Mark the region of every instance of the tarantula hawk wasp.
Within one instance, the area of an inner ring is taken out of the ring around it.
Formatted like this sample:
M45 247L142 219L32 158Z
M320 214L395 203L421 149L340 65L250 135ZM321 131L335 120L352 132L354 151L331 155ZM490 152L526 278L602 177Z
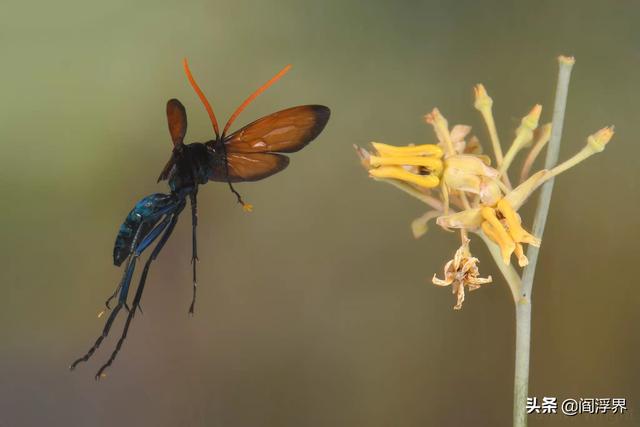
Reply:
M190 203L192 224L192 265L193 269L192 300L188 313L193 314L196 297L196 264L198 260L196 239L198 187L210 181L226 182L238 201L247 212L253 207L244 202L232 184L238 182L260 180L283 170L289 164L289 158L281 153L291 153L300 150L319 135L324 128L330 116L329 108L319 105L306 105L289 108L261 118L229 135L227 131L238 116L256 97L279 79L290 69L290 65L286 67L246 99L233 113L221 133L212 107L195 80L185 58L183 65L188 80L203 104L213 125L215 139L206 142L184 143L187 126L186 108L176 99L169 99L166 110L170 135L174 146L171 157L160 174L158 181L168 180L170 194L156 193L142 198L128 214L117 235L113 254L114 264L119 267L126 260L123 276L115 291L105 303L107 310L111 310L101 334L86 354L72 363L70 369L74 369L79 363L87 361L102 344L123 306L128 313L121 335L110 357L96 374L96 380L104 376L104 371L112 364L121 348L136 312L140 307L141 299L151 263L155 260L170 237L188 198ZM157 240L156 244L144 265L131 307L126 303L136 264L144 251ZM111 309L110 302L117 297L117 304Z

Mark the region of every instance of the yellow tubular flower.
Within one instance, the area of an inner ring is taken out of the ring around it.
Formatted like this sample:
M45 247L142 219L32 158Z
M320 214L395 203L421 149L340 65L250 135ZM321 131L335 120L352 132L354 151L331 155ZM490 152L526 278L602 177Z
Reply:
M374 149L373 153L356 146L356 150L364 167L369 171L369 175L373 178L403 185L408 185L407 190L417 187L421 189L430 189L440 185L440 176L443 170L442 149L436 145L428 144L413 146L398 147L380 143L372 142Z
M437 175L441 175L443 168L442 160L431 157L421 157L417 156L407 157L388 157L370 156L369 160L371 167L388 166L400 166L404 165L411 166L421 166L429 170L430 174Z
M526 231L522 228L520 218L516 212L506 199L499 200L495 208L485 207L481 208L481 214L484 221L481 226L486 236L496 243L500 248L503 260L505 264L509 264L511 256L515 251L520 267L529 263L524 253L521 243L527 243L539 248L541 241Z
M381 166L383 167L373 168L369 170L369 175L374 178L379 179L394 179L407 182L423 188L433 188L439 185L440 181L438 177L434 175L420 175L412 173L399 166Z
M436 158L440 158L443 156L443 152L441 148L434 144L413 145L398 147L376 142L371 142L372 145L379 155L384 157L389 156L431 156Z
M486 220L482 224L482 229L486 235L500 247L504 263L509 265L511 255L514 251L516 245L513 239L507 232L504 227L498 219L496 215L496 211L492 208L484 207L481 210L482 217Z
M497 203L497 209L502 215L507 223L508 231L514 241L527 243L537 247L540 247L540 240L524 230L521 226L521 221L518 215L511 206L504 198Z
M504 263L508 265L510 262L510 258L516 246L509 236L500 235L489 222L483 222L481 228L485 235L499 246L501 252L502 258Z

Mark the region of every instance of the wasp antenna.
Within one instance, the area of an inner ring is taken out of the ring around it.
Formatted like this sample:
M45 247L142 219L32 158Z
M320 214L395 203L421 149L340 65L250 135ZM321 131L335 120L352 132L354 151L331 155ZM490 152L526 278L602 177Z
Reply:
M293 67L289 64L263 85L253 93L237 108L230 118L226 124L222 134L223 139L227 131L235 120L244 109L259 95L276 82Z
M217 139L221 138L220 137L219 128L217 120L211 105L202 91L196 82L189 68L187 58L183 58L183 65L185 72L190 84L200 99L204 106L209 116L214 129L215 134Z

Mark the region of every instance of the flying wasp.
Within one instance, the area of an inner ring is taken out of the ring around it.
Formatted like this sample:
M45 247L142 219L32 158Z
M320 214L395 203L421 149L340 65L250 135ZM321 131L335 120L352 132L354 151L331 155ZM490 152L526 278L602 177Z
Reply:
M121 335L110 357L95 375L98 380L115 359L122 346L136 311L140 309L142 295L151 264L157 257L170 237L178 220L188 201L191 209L192 231L192 300L188 312L193 315L196 298L197 282L196 266L198 261L196 232L198 220L197 209L198 188L209 181L226 182L238 201L247 212L253 207L244 201L232 183L261 180L283 170L289 164L289 158L282 153L293 153L303 148L321 133L330 117L330 109L321 105L303 105L276 112L261 118L228 135L227 132L240 113L261 93L283 76L292 66L287 66L247 98L233 113L221 133L212 106L196 82L185 58L183 65L188 80L206 109L213 127L215 138L206 142L184 143L187 127L186 107L176 99L169 99L166 109L169 131L173 145L171 157L161 172L157 182L168 180L170 194L155 193L141 199L128 214L117 235L113 253L114 264L119 267L126 261L123 276L115 291L105 302L106 308L110 311L101 334L86 354L72 363L70 369L74 369L79 363L87 361L95 352L107 336L120 311L124 308L128 313ZM127 303L130 286L137 262L144 251L157 241L144 265L131 305ZM111 309L111 302L117 298L117 304Z

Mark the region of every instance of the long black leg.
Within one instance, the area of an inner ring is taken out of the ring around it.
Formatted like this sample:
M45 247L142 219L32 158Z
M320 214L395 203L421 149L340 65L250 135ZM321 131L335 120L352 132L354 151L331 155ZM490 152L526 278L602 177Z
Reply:
M198 261L197 248L197 243L196 230L198 221L197 212L197 192L195 192L190 194L190 199L192 218L192 266L193 270L192 293L192 301L189 308L189 314L193 315L194 311L195 303L196 299L197 281L196 266Z
M113 323L119 312L122 308L123 304L119 303L110 314L106 321L101 335L96 340L93 346L81 357L77 359L71 364L70 369L73 370L79 363L87 361L95 352L99 347L104 339L107 337ZM124 282L129 278L129 281L135 267L137 256L134 255L130 257L124 272L123 276L116 289L116 293L121 289ZM142 227L140 227L132 242L132 253L140 238L139 232ZM107 302L107 307L109 301L114 297L112 295Z
M152 262L158 255L168 240L175 227L181 209L171 216L170 222L163 235L146 262L142 273L138 287L135 294L131 309L128 314L120 339L118 341L115 349L108 360L99 370L96 375L96 380L100 379L106 369L112 364L120 350L127 336L128 330L138 308L140 303L149 269Z
M105 301L105 305L108 310L112 309L111 308L110 304L113 299L115 299L119 292L121 288L122 284L122 282L119 282L119 283L114 291L110 297Z
M129 260L122 279L118 287L120 291L119 301L106 321L102 333L97 339L92 347L88 350L86 354L76 360L71 364L70 369L73 370L80 362L85 362L94 354L108 334L114 321L122 307L126 307L126 301L131 280L135 267L138 258L141 254L162 232L167 226L170 218L166 218L143 238L141 243L137 244L140 239L139 233L142 227L139 228L132 242L132 254Z
M73 362L70 366L70 370L74 370L77 365L82 362L86 362L95 352L99 347L102 342L107 336L112 325L118 313L122 307L122 305L118 304L111 313L105 324L102 334L98 337L94 344L88 351L85 355L79 358Z

